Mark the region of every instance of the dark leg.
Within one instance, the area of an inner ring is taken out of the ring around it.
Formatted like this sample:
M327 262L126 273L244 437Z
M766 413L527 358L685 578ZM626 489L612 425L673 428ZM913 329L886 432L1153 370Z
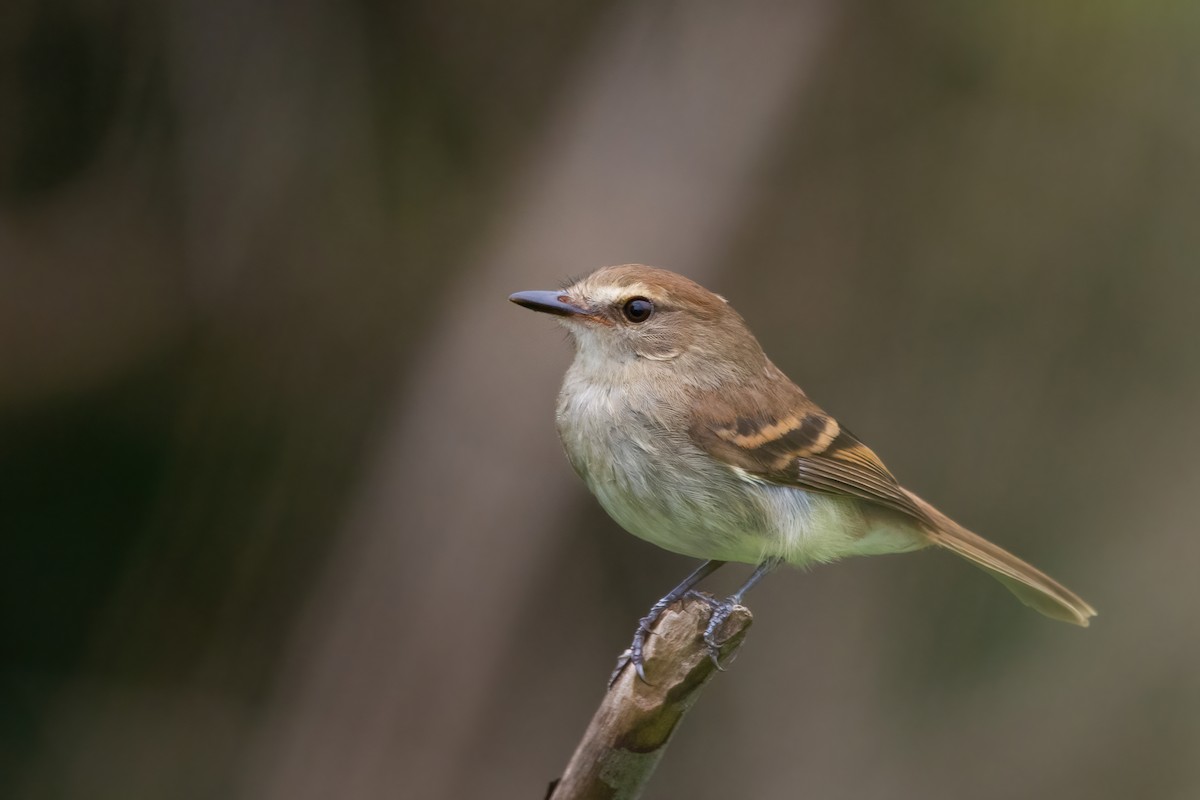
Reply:
M647 614L640 620L630 648L620 657L609 684L616 679L617 675L626 664L632 663L639 678L647 684L643 663L643 652L646 639L654 625L667 607L689 593L695 585L727 562L717 560L709 560L704 563L665 596L655 603Z
M741 605L742 598L758 581L777 566L783 560L779 558L771 558L759 564L747 581L732 595L723 601L714 600L706 595L694 594L709 603L713 610L709 623L704 634L704 639L709 649L710 656L718 669L724 669L719 660L719 644L716 640L716 633L737 606Z

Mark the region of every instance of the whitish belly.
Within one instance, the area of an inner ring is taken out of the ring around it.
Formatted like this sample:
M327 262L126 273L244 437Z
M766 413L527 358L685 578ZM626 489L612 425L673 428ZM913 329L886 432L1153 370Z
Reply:
M925 544L913 528L891 514L878 514L858 500L751 481L720 465L706 463L704 468L674 469L669 479L649 459L639 468L618 474L611 470L589 472L585 479L605 510L626 530L663 548L697 558L756 563L775 556L796 565L833 561L850 556L909 551Z
M559 421L562 440L572 464L608 513L627 531L662 548L696 558L756 563L775 556L797 565L836 560L843 557L910 550L924 545L916 531L894 516L876 514L861 501L756 481L719 463L686 441L664 439L668 435L647 425L616 424L615 409L624 408L617 393L596 391L562 398Z

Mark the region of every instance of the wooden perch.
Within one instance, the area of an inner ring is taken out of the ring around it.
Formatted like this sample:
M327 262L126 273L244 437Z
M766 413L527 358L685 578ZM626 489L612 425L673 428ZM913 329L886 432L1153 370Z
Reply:
M710 617L710 607L698 598L688 597L664 611L647 642L644 664L649 685L638 679L631 665L624 665L601 702L561 779L551 787L546 800L632 800L639 797L666 749L674 730L716 670L702 637ZM748 610L739 606L718 631L722 664L728 664L743 641L753 618Z

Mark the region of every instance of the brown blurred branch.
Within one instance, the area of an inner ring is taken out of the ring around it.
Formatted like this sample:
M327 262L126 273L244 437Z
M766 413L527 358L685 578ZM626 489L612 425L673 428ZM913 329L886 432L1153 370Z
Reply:
M716 670L702 637L711 612L707 604L691 596L664 612L648 641L644 666L649 684L638 679L633 669L627 664L609 688L559 782L552 787L546 800L588 800L595 798L630 800L639 796L660 761L679 722L699 697L700 691ZM747 609L739 607L722 626L719 636L722 663L728 663L742 643L753 618Z

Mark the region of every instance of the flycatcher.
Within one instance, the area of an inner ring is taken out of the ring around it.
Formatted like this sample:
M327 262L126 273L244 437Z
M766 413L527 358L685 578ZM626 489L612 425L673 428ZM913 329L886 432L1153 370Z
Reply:
M1086 627L1095 610L1078 596L1036 568L959 525L898 483L876 454L819 407L769 360L739 314L721 297L676 273L640 265L605 267L561 290L513 293L511 302L558 317L574 341L576 355L566 374L557 405L557 429L571 464L605 509L626 531L666 549L706 562L653 607L640 622L627 659L644 679L641 654L646 637L663 610L728 561L758 565L748 582L726 601L716 603L704 638L715 655L715 633L747 590L776 565L826 563L850 556L905 552L937 544L990 573L1027 605L1052 618Z

